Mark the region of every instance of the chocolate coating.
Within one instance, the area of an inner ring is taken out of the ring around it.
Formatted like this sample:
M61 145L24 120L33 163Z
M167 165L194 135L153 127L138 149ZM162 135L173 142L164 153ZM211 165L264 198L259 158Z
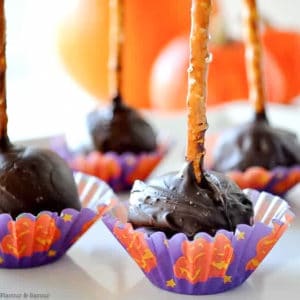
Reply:
M46 210L60 213L64 208L72 208L80 210L81 206L72 173L64 161L57 155L51 151L47 150L37 149L29 147L25 148L18 148L10 145L0 149L0 213L8 213L15 218L18 214L26 212L36 215L41 211Z
M266 119L262 118L246 124L230 129L222 134L216 146L213 154L214 158L214 162L212 169L217 171L224 172L232 170L239 170L243 171L252 166L259 166L270 170L278 166L285 166L287 167L300 164L300 145L295 134L283 129L275 128L270 126Z
M148 229L160 230L165 232L169 236L179 232L184 232L190 239L198 232L202 231L214 235L216 231L220 229L235 230L237 224L252 224L253 215L252 204L242 191L238 188L236 184L230 181L224 176L215 172L204 172L202 184L198 185L193 174L191 165L189 164L184 167L182 171L177 173L170 173L150 181L147 185L141 181L136 181L131 192L129 208L129 220L136 227L145 227Z
M88 126L94 146L99 151L104 152L113 151L120 154L126 152L138 153L155 151L157 146L156 141L156 134L150 125L139 115L137 111L123 104L119 96L114 99L112 106L106 109L96 110L90 113L87 118Z

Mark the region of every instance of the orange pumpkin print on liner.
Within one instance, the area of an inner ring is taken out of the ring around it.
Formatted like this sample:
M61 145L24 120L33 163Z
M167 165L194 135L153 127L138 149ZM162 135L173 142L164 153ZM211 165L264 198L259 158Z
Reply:
M3 253L12 255L18 258L29 256L31 256L35 253L40 252L44 252L49 251L51 245L60 238L60 230L56 226L55 222L48 214L44 214L37 217L36 222L26 217L21 217L14 222L13 220L8 223L8 227L9 233L2 239L1 244L0 243Z
M212 243L203 238L199 238L192 242L184 241L182 245L182 249L183 255L176 262L174 266L174 273L176 277L186 280L193 284L200 282L205 282L212 277L226 277L226 271L233 258L233 248L229 239L225 235L219 234Z
M264 237L257 243L256 252L256 256L249 261L246 266L246 270L250 270L252 271L256 269L277 242L286 230L288 226L288 224L286 224L280 227L280 225L275 223L273 229L270 234Z
M149 272L157 266L157 261L155 256L150 249L146 243L144 233L136 231L135 232L130 224L125 224L124 228L120 228L117 223L114 227L113 232L120 242L126 249L131 256L142 269L145 272Z

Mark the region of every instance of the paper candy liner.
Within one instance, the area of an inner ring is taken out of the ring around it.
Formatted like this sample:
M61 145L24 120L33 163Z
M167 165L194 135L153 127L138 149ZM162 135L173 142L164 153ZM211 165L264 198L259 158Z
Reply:
M14 221L9 214L0 214L0 268L24 268L33 267L50 263L60 258L99 218L116 204L116 199L108 186L96 178L79 173L74 174L83 208L79 211L67 208L62 211L60 215L54 212L43 211L37 216L27 213L20 214Z
M277 167L271 170L268 170L262 167L255 166L251 167L244 171L238 171L236 170L227 172L226 175L238 184L241 189L249 188L258 190L259 191L265 191L275 195L282 196L295 186L300 183L300 165L296 165L291 167ZM213 163L212 156L213 148L217 139L217 136L209 136L207 139L206 150L207 148L206 164L208 170Z
M123 191L130 190L133 184L136 179L145 180L164 157L168 151L172 143L168 138L165 142L159 142L158 148L154 152L137 154L127 152L122 154L118 154L114 152L101 153L101 152L95 150L85 154L79 154L71 151L63 140L59 138L52 141L52 149L58 153L61 157L67 161L69 165L73 170L82 172L97 177L106 182L112 187L114 191Z
M193 241L189 241L185 235L181 233L174 235L171 239L167 238L163 232L157 232L149 235L140 230L134 230L131 224L122 222L109 213L103 217L103 221L122 245L136 262L150 281L156 286L165 290L178 293L195 295L220 293L238 286L244 282L259 265L287 228L294 216L288 205L283 199L264 192L260 193L253 190L244 190L245 194L253 201L255 216L255 222L253 226L243 225L238 225L235 232L219 230L214 237L202 232L197 234Z
M271 170L267 170L261 167L249 167L246 171L242 172L238 171L232 171L227 173L227 176L237 183L242 189L247 188L252 188L260 191L264 191L281 196L282 196L291 189L295 186L300 183L300 164L289 168L287 167L278 167Z

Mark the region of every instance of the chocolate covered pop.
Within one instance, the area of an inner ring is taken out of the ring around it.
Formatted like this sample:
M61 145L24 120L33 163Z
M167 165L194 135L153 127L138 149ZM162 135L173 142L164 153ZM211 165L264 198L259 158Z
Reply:
M7 213L14 217L21 213L28 212L36 215L40 212L44 210L59 212L65 208L69 208L80 209L80 203L72 173L64 161L54 153L48 150L44 150L27 147L18 147L13 145L9 140L7 133L6 92L6 81L5 30L4 0L0 0L0 213Z
M190 65L188 71L188 93L187 97L188 125L186 162L181 171L168 174L156 179L150 180L147 184L140 181L136 181L131 192L129 211L129 221L136 227L144 227L150 230L161 230L171 235L181 231L191 238L198 232L203 231L213 235L219 229L235 230L238 223L252 224L253 211L251 202L239 188L224 176L220 174L203 170L203 161L205 154L204 144L205 132L207 128L206 111L206 101L207 73L210 56L208 50L208 34L209 18L211 10L211 0L193 0L191 12L190 57Z
M134 153L149 152L153 151L157 148L156 139L156 134L152 128L142 117L136 110L127 106L124 102L121 94L122 86L122 58L124 39L123 21L124 7L123 0L110 0L110 46L109 71L110 92L113 98L111 106L105 109L98 109L90 113L87 120L89 129L95 149L104 152L113 151L119 153L130 152Z
M258 13L255 0L243 0L243 25L244 33L246 65L249 89L249 99L254 110L254 119L250 122L231 129L223 133L216 146L214 153L214 163L212 169L219 171L239 170L243 171L252 166L259 166L264 168L270 170L278 166L283 166L288 167L300 164L300 145L295 134L283 129L272 127L269 123L267 118L265 104L266 98L265 96L261 64L262 56L262 49L259 37L259 22Z

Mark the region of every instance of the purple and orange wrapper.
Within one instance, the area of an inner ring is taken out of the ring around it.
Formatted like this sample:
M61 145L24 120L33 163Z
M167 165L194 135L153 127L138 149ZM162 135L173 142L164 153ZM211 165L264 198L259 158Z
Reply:
M229 177L238 184L240 188L252 188L260 191L264 191L272 193L281 196L285 195L287 192L300 183L300 164L292 167L277 167L271 170L267 170L261 167L252 167L248 168L245 172L237 171L231 171L227 173L228 178Z
M234 170L225 173L231 179L242 189L251 188L259 191L263 191L280 196L283 196L290 190L300 183L300 165L296 165L291 167L287 167L279 166L270 170L257 166L253 166L244 171ZM214 136L209 136L206 140L206 150L207 148L206 163L207 169L209 169L213 163L212 154L214 146L216 142L218 136L216 135Z
M195 295L220 293L239 286L253 273L289 226L294 216L285 200L267 193L249 189L243 191L253 203L254 209L254 226L242 224L238 225L235 231L219 230L214 237L200 231L191 242L184 233L179 233L170 238L166 237L165 233L160 231L149 234L140 229L134 229L132 225L127 222L126 209L124 205L123 216L116 217L112 210L104 216L102 220L112 233L138 265L146 276L155 286L168 291L183 294Z
M60 215L56 212L43 211L36 216L28 213L20 214L15 220L8 214L0 214L0 268L27 268L34 267L54 262L64 255L67 251L96 221L102 217L104 213L111 209L117 204L117 200L109 187L96 178L79 173L75 173L74 175L83 209L79 211L68 208L63 210Z
M130 190L133 184L136 179L145 180L166 155L172 143L168 138L163 142L159 139L157 148L155 151L147 153L145 152L138 154L127 152L120 154L113 152L102 153L96 150L93 150L86 153L73 152L62 138L52 140L52 149L58 153L69 165L72 170L82 172L97 177L110 185L114 191L126 191Z

